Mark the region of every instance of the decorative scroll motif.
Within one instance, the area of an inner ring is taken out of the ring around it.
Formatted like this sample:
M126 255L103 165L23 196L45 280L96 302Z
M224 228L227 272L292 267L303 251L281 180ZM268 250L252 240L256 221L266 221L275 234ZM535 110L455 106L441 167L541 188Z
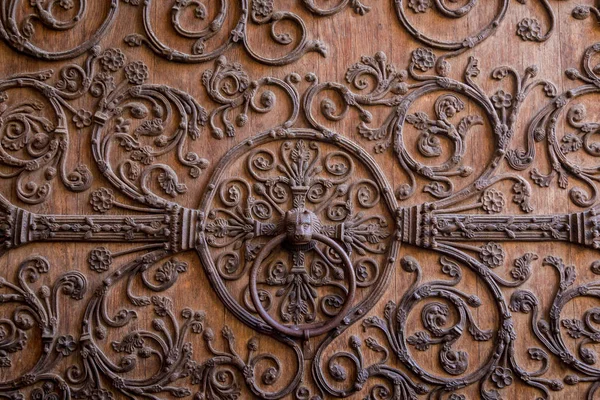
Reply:
M537 75L537 66L528 67L523 76L511 67L499 67L492 72L492 77L499 80L511 76L516 80L517 91L513 94L500 90L488 97L474 80L480 73L477 59L471 57L464 73L464 83L449 78L418 73L431 71L437 59L430 49L420 48L414 50L408 70L399 71L393 66L387 64L386 55L380 52L373 57L364 57L347 71L346 80L362 92L358 94L337 83L319 83L315 76L309 75L307 79L314 83L306 93L303 106L310 124L321 131L327 129L311 112L311 104L320 92L327 90L337 92L345 105L341 111L336 110L332 99L322 99L320 105L320 112L329 122L344 118L352 107L357 110L362 121L357 127L359 134L369 141L375 141L374 152L381 153L392 147L400 165L407 173L410 183L401 184L396 190L396 196L400 201L410 198L416 191L416 176L431 181L423 190L436 198L445 199L435 204L446 207L502 180L509 179L515 181L513 201L519 204L525 212L533 211L529 203L530 188L528 183L518 175L494 175L506 153L512 154L510 147L521 104L533 89L540 86L548 97L556 97L557 90L552 83L542 80L531 80ZM483 172L472 184L456 192L451 177L472 175L473 169L463 163L469 131L484 122L478 114L458 117L464 109L463 96L481 107L492 128L497 149ZM428 165L417 160L410 152L405 140L407 123L419 131L418 142L419 153L424 157L436 159L436 164ZM421 97L433 92L450 92L439 95L434 105L435 114L433 118L424 112L409 113L413 104ZM383 106L392 110L381 126L373 128L367 125L373 117L366 107ZM453 150L440 164L438 159L442 154L441 138L451 142ZM371 89L365 83L364 77L374 78L375 84ZM408 76L418 82L411 85L406 82Z
M179 50L164 41L153 25L153 16L159 2L151 0L120 0L128 5L140 8L145 34L133 33L124 36L124 42L133 47L146 45L156 54L168 60L189 63L197 63L213 60L222 55L236 44L241 44L252 59L268 65L280 65L292 63L308 52L316 52L326 57L327 51L325 43L310 38L311 34L302 18L294 12L277 10L273 0L250 0L234 5L225 0L218 1L214 11L200 0L173 0L168 8L170 23L175 34L190 42L189 50ZM94 33L69 50L56 50L44 49L35 44L36 25L40 25L45 31L70 32L89 18L88 0L31 0L29 6L25 0L3 0L0 18L0 37L15 50L34 57L50 60L72 59L88 51L104 37L118 17L119 0L106 0L106 15ZM431 12L436 12L449 19L459 22L470 15L474 8L485 6L476 0L468 0L461 6L456 6L454 0L393 0L399 21L412 36L427 46L447 53L437 59L436 73L443 76L448 73L450 65L446 60L470 49L492 36L505 17L510 0L498 0L497 9L492 19L476 33L469 33L463 38L451 41L437 40L434 35L416 29L413 19ZM547 15L548 25L545 29L537 18L524 18L517 25L515 33L524 41L542 42L547 40L555 29L556 17L548 0L542 0L541 3ZM349 7L359 15L366 15L371 8L358 0L341 0L332 5L319 5L320 1L302 0L303 5L315 16L331 16ZM284 55L276 56L263 55L258 46L252 44L247 31L254 25L258 28L269 26L269 38L275 44L289 49ZM593 14L596 18L600 18L599 8L591 6L578 6L573 9L573 18L584 19ZM284 28L286 22L299 28L298 38ZM190 26L182 21L187 14L193 15L195 23ZM19 15L20 7L30 7L24 15ZM525 5L526 0L518 0ZM67 18L61 16L65 11Z
M448 72L450 66L445 59L456 56L476 46L493 35L500 24L504 19L509 6L509 0L496 1L496 11L492 19L476 33L467 35L463 38L452 41L439 40L426 32L419 31L411 20L423 14L435 11L446 18L460 21L469 17L475 7L490 6L476 0L468 0L458 8L453 0L395 0L394 3L399 20L411 35L429 47L447 52L446 54L438 59L435 65L436 72L444 77ZM549 26L544 34L542 26L537 18L524 18L517 24L516 33L523 41L544 42L550 37L554 29L556 18L548 0L542 0L541 3L549 18ZM518 0L524 4L527 0Z
M592 249L600 249L600 223L597 205L597 168L568 157L573 152L598 157L593 135L600 125L586 116L583 96L597 93L600 81L592 59L600 52L598 43L585 50L582 70L569 69L566 76L583 84L560 95L552 83L537 79L537 66L522 71L502 66L490 72L494 80L512 79L515 87L486 93L476 81L481 73L476 58L470 57L461 82L447 77L449 62L426 47L415 49L405 71L392 66L382 52L363 58L345 73L349 87L307 74L308 89L300 92L300 75L252 80L239 64L228 63L221 50L200 56L205 41L211 32L189 34L199 40L197 61L216 58L215 66L199 76L216 108L205 106L180 89L148 83L149 68L140 61L129 61L120 49L91 46L83 66L68 65L59 72L22 73L0 81L0 160L4 182L14 179L18 201L36 205L48 199L52 180L58 175L68 190L85 191L92 186L91 166L66 172L69 130L91 131L91 152L95 166L113 186L89 192L90 215L52 215L29 211L0 197L0 254L34 242L86 242L98 244L88 253L86 269L103 277L94 288L83 272L63 272L51 283L41 283L51 267L42 256L30 256L13 275L0 278L0 302L9 312L0 319L0 368L6 368L8 378L0 382L0 398L90 398L94 399L188 397L200 399L236 399L251 394L264 399L342 397L360 393L368 399L463 398L462 388L478 384L481 399L500 399L503 389L519 381L537 389L543 399L569 385L590 381L589 399L597 392L600 383L593 343L600 342L597 307L576 318L560 317L567 303L582 296L599 298L598 282L576 284L576 271L556 256L526 252L509 261L506 242L565 242ZM241 346L228 326L221 327L222 347L217 344L209 315L200 310L178 309L168 291L194 268L180 258L182 252L195 249L211 285L226 308L259 335L268 335L289 352L284 365L281 355L260 348L254 337ZM168 159L194 180L208 168L208 160L193 149L206 124L216 140L231 136L253 116L275 110L274 88L289 99L291 111L266 131L245 137L216 164L196 210L177 203L187 187ZM571 201L582 210L567 214L533 215L530 181L546 187L554 181L567 190L570 176L590 189L571 188ZM554 267L561 283L547 312L532 292L523 288L540 264ZM531 312L533 332L542 344L527 350L528 357L542 365L531 372L518 361L514 315ZM515 130L521 104L534 89L550 98L529 124L524 150ZM471 135L488 129L495 148L481 169L464 164ZM491 330L478 321L475 310L483 305L482 297L460 287L467 273L480 283L497 317ZM429 279L417 259L401 254L401 243L436 253L444 279ZM391 150L408 179L393 189L376 161L377 154ZM370 311L385 294L392 271L413 280L379 316ZM78 333L62 333L59 303L73 300L84 303ZM30 337L40 337L42 352L35 366L16 377L9 372L20 352L32 345ZM530 180L513 173L501 173L501 165L519 171L533 166L538 142L545 143L553 171L546 175L531 167ZM271 3L252 3L252 22L276 24L281 19L297 21L291 14L273 12ZM409 1L405 5L418 14L433 7L453 17L465 16L476 1L451 12L443 1ZM350 110L358 111L358 144L325 125L349 117ZM490 344L492 351L478 366L462 346L465 339ZM361 3L349 1L326 10L307 2L313 13L328 15L350 5L360 14L368 11ZM175 27L180 10L192 6L200 19L207 15L203 5L194 1L178 1L174 7ZM360 319L365 334L349 336L349 351L335 341ZM438 360L445 374L427 370L414 355L423 352ZM547 375L550 362L562 362L570 371L562 381ZM545 40L530 20L517 28L525 39ZM381 126L372 127L372 106L390 110ZM556 127L564 109L571 131L558 139ZM431 200L422 204L410 204L421 183ZM71 105L85 95L95 100L90 112ZM435 92L431 109L421 110L418 100ZM115 311L108 307L118 293L128 304ZM380 354L381 360L368 366L363 351ZM149 327L134 321L143 311L151 314ZM20 101L15 91L31 92L37 100ZM41 7L68 6L70 2L33 2ZM192 335L202 335L203 349L193 348ZM565 344L565 334L578 341L575 352ZM339 111L327 91L339 96L344 107ZM128 1L148 13L150 2ZM521 209L517 216L506 212L511 201ZM500 189L504 180L513 183L510 195ZM156 370L146 370L144 359L156 361ZM308 48L302 47L282 62L289 62ZM414 313L420 314L420 326L409 323ZM316 392L303 386L312 378ZM467 183L456 184L455 177L469 178ZM133 254L133 260L120 262L120 257ZM508 265L508 278L497 271ZM130 245L116 252L114 243Z
M403 398L403 393L410 398L416 398L417 394L425 394L437 398L444 392L452 393L469 385L479 381L481 399L500 399L500 390L511 385L516 378L538 389L548 398L549 391L563 390L564 384L560 381L543 378L550 358L547 352L538 348L530 348L528 352L532 360L541 361L543 365L540 370L528 372L519 365L514 356L514 343L516 336L510 311L517 311L517 300L507 304L503 297L498 298L498 332L494 332L481 329L474 320L472 310L482 305L480 298L461 291L456 288L463 276L462 268L457 263L444 256L440 258L441 270L450 279L422 283L423 274L420 264L412 257L406 257L401 260L401 266L406 272L416 274L416 278L399 303L390 302L386 305L384 319L377 316L369 317L363 320L363 327L368 331L381 330L388 342L382 344L369 335L364 341L368 348L383 355L382 362L369 366L362 363L360 338L352 337L350 342L353 352L338 352L327 361L331 375L336 378L335 372L338 359L347 358L354 362L359 373L353 388L346 391L335 390L326 380L321 370L316 366L313 371L328 393L337 396L345 396L363 385L368 377L375 376L386 380L391 386L377 385L370 390L371 397L376 398L379 393L389 393L396 398ZM494 349L489 358L471 373L465 374L469 363L468 353L452 348L463 334L467 334L477 341L488 341L495 337ZM427 371L411 357L411 351L432 352L432 345L439 349L439 360L445 372L458 378L447 378ZM527 278L510 283L504 282L484 266L478 275L494 293L499 293L499 286L520 286ZM417 331L413 336L407 333L407 320L412 310L421 302L426 302L421 312L422 325L425 331ZM385 365L391 354L395 355L403 365L427 384L415 383L405 372ZM529 269L532 261L536 260L538 256L528 253L514 262L516 268ZM449 307L455 308L459 318L452 326L449 322ZM476 268L476 263L456 253L452 256L470 264L471 268Z
M56 389L56 398L113 398L112 389L129 396L155 397L165 395L184 397L192 395L192 391L186 387L173 386L174 382L186 380L201 390L198 395L210 393L217 398L239 395L239 388L229 367L237 369L245 375L245 381L256 395L279 398L290 392L289 388L277 393L264 393L254 381L255 370L262 365L269 366L260 379L270 385L279 379L280 362L274 355L259 353L256 339L251 339L248 345L248 356L243 360L235 349L233 332L226 325L222 330L222 335L229 345L229 352L215 349L213 342L216 334L206 324L205 312L186 309L177 314L170 298L156 295L150 298L134 296L128 288L127 294L134 305L152 305L156 319L152 321L153 332L142 330L131 331L120 340L111 342L113 352L122 356L117 366L104 355L98 343L105 340L108 330L128 325L137 315L136 311L123 309L114 316L107 315L105 303L112 286L125 278L129 280L142 277L142 282L156 292L161 292L173 285L177 279L154 286L145 278L145 270L167 256L163 250L147 254L124 266L96 290L86 309L80 337L76 340L72 335L60 336L57 329L60 323L57 307L60 292L76 300L81 300L87 289L87 279L80 272L69 272L62 275L52 287L42 286L37 293L28 285L35 282L50 269L47 261L40 257L30 258L21 265L17 273L18 285L3 279L1 284L11 292L1 296L3 303L19 304L11 319L0 319L0 325L7 334L0 345L0 362L3 369L11 366L11 354L22 350L27 344L27 332L35 327L41 330L44 352L39 365L51 366L77 352L80 356L82 366L72 364L64 377L49 373L48 369L33 369L22 376L0 384L3 398L19 398L18 389L44 382L43 389L36 389L32 392ZM161 360L160 371L148 380L124 379L119 375L135 369L139 360L155 357ZM192 345L185 339L190 335L202 335L208 349L214 357L201 363L192 360ZM105 388L99 378L100 373L113 384L111 389ZM221 374L234 379L229 385L223 382Z
M60 60L71 59L85 53L98 43L109 30L118 13L119 0L108 0L104 1L108 6L107 15L103 17L102 23L90 37L86 37L83 42L68 50L54 50L44 49L35 44L34 37L38 26L45 30L60 32L67 32L93 18L89 16L89 6L90 0L1 0L0 5L2 11L0 15L0 37L15 50L25 54L47 60ZM22 9L27 9L24 15L19 15ZM65 13L69 14L67 18L61 17Z
M46 83L52 76L51 71L13 76L0 82L0 114L3 122L0 133L0 164L7 167L10 171L0 175L3 179L17 177L17 194L19 199L32 205L46 201L51 190L51 183L58 175L66 187L73 191L85 191L91 186L93 178L87 165L78 165L73 172L68 173L65 166L69 139L69 121L78 129L93 127L93 154L100 169L112 182L131 187L126 193L138 197L148 196L148 202L157 201L147 188L151 173L156 170L162 171L158 179L165 194L173 197L185 191L185 186L179 183L173 169L167 165L154 163L155 157L176 150L178 159L188 170L190 175L195 178L209 165L207 160L192 152L185 153L185 143L189 136L192 141L199 137L200 127L206 123L207 113L190 95L176 89L157 85L143 85L149 74L148 67L138 60L127 64L125 55L119 49L108 49L102 53L98 47L94 47L83 68L77 65L68 65L60 71L58 80L53 85ZM28 88L42 96L43 101L34 100L10 105L11 92ZM95 115L84 109L74 109L70 102L89 93L98 100ZM112 168L111 149L115 142L129 153L129 159ZM172 135L165 132L176 122L179 126ZM115 81L117 71L124 75L119 84ZM115 118L110 132L103 126ZM96 206L101 212L104 206Z
M600 6L592 6L582 5L574 8L572 12L573 17L579 20L583 20L589 18L587 17L594 16L598 20L600 20Z
M122 0L124 3L141 8L145 35L133 33L126 36L123 41L131 46L139 46L145 44L157 54L169 60L184 62L203 62L215 59L237 43L241 43L251 57L266 64L279 65L290 63L298 59L308 52L318 52L325 57L327 49L322 42L310 39L305 23L296 13L275 10L273 0L255 0L241 3L239 7L239 17L232 26L227 27L228 15L234 12L226 0L219 1L219 11L211 21L207 21L209 12L206 5L196 0L173 0L170 9L170 19L174 32L184 38L195 41L188 52L178 51L162 41L152 25L152 13L156 8L152 1ZM107 13L102 22L92 35L71 49L65 50L52 50L42 48L35 44L36 25L40 25L44 30L67 32L73 30L89 18L89 0L34 0L29 2L22 0L3 0L1 4L2 10L0 17L0 37L15 50L25 54L47 60L58 60L71 59L88 51L104 37L118 17L119 0L105 0ZM265 25L270 27L270 38L276 44L292 48L284 56L268 57L255 50L248 38L247 32L249 23L259 26ZM204 28L200 29L185 26L180 19L188 12L192 12ZM291 22L299 28L300 36L296 39L291 33L281 32L280 26L285 22ZM220 44L215 37L223 30L228 29L230 33ZM20 15L21 8L31 7L25 15ZM69 14L67 18L61 16L65 13Z
M87 281L84 275L75 271L63 273L52 286L42 286L37 293L30 286L38 281L41 275L47 273L49 269L49 263L43 257L35 256L22 262L18 269L16 283L1 279L2 287L7 290L1 294L2 303L14 304L14 311L10 319L6 318L0 319L0 324L3 334L2 341L0 345L0 364L2 368L10 368L12 364L12 357L18 357L18 352L22 351L28 343L28 336L27 332L33 329L40 329L43 352L38 365L52 365L64 357L71 355L77 349L75 340L72 335L61 336L58 329L62 321L58 312L58 302L63 300L61 294L76 300L81 300L87 292ZM21 377L7 380L0 383L0 390L5 398L14 398L10 393L17 388L30 385L36 381L36 377L31 374L26 374ZM47 370L45 379L50 385L44 389L54 388L54 384L58 384L59 388L69 388L63 378Z
M562 258L550 256L543 259L543 265L553 267L559 272L560 284L556 292L548 316L539 309L539 301L534 294L527 290L516 291L511 297L510 305L511 311L532 314L532 329L538 339L554 354L564 363L574 369L578 373L566 376L565 380L566 384L574 385L581 381L589 381L593 382L588 392L588 398L592 398L600 386L598 379L599 369L594 366L597 360L597 353L587 345L599 342L599 332L595 325L598 320L598 308L594 307L586 311L581 319L567 319L561 318L561 313L566 305L573 300L584 296L597 298L600 294L598 290L599 280L575 286L576 276L576 266L565 266ZM567 335L577 340L577 354L573 354L571 350L566 346L564 339ZM594 262L591 266L592 273L599 275L598 262Z
M3 121L0 133L0 164L8 168L8 172L1 173L1 178L10 178L17 177L17 197L28 204L35 204L45 201L51 190L51 182L58 176L66 187L74 191L85 191L91 186L93 177L87 165L78 165L73 172L66 171L65 164L69 141L67 124L70 119L80 128L91 124L91 112L84 110L76 110L67 102L81 96L91 88L91 80L87 79L91 72L90 68L84 69L75 65L63 67L60 73L60 78L55 85L50 85L45 82L52 76L50 71L33 74L16 75L0 82L0 115ZM44 102L36 100L26 101L11 105L11 92L24 88L37 92L43 96ZM99 50L95 49L94 58L98 56Z
M579 98L586 95L598 93L598 86L600 79L592 62L593 57L600 52L600 45L596 44L586 50L583 58L581 71L572 67L565 72L568 78L584 84L557 98L554 103L547 106L537 114L528 128L527 145L526 149L517 149L508 154L508 159L512 167L520 170L529 167L535 158L535 142L547 141L547 153L551 161L552 170L547 174L541 172L534 167L531 171L531 178L538 186L547 187L556 179L558 186L562 189L567 189L570 175L588 187L587 191L579 186L569 190L570 199L580 207L589 207L595 204L598 198L598 189L596 183L598 176L597 168L586 167L570 159L570 155L584 152L588 155L595 158L600 156L600 145L594 140L600 126L597 122L587 120L585 103L574 103ZM573 132L567 134L560 139L556 136L556 124L565 109L567 109L566 120Z
M203 62L217 58L236 43L240 43L251 57L260 62L271 65L281 65L294 62L308 52L317 52L324 56L326 55L326 47L322 42L308 38L307 28L304 22L297 14L286 11L276 11L273 0L254 0L241 2L240 14L237 20L231 27L227 27L226 22L231 11L227 0L219 0L219 11L211 21L207 20L208 13L206 7L200 0L176 0L171 7L171 23L177 34L186 39L195 40L189 52L178 51L162 41L152 25L152 1L146 1L142 4L138 1L127 1L132 5L142 7L145 35L131 34L125 37L125 42L131 46L139 46L145 44L155 53L169 60L194 63ZM271 57L261 55L252 45L248 37L248 27L250 22L257 25L265 25L270 27L270 38L275 43L282 46L292 46L285 56ZM181 22L182 15L192 10L196 19L202 22L204 29L194 29L184 26ZM280 32L280 26L284 22L290 22L300 29L300 38L294 38L290 33ZM227 36L220 44L215 36L222 30L230 30Z
M169 153L174 153L178 162L187 170L190 177L196 179L208 165L208 161L192 151L187 150L187 140L193 141L198 139L207 120L207 114L204 108L188 94L180 90L160 85L144 84L148 76L148 69L142 62L136 61L125 66L124 71L129 85L120 85L116 87L106 86L101 83L97 86L100 102L93 119L92 152L95 160L101 172L124 193L140 202L153 207L163 208L167 206L166 196L173 198L186 191L186 186L180 182L176 173L169 165L156 162L157 158ZM152 179L157 180L161 191L160 195L154 193L150 187ZM124 150L128 157L115 157L115 153L121 154L118 150Z
M220 139L224 137L224 131L228 137L235 136L235 126L242 127L247 123L249 111L263 114L272 111L276 104L277 98L274 92L266 87L275 87L283 90L293 103L292 112L286 121L282 122L281 127L292 127L297 118L299 113L297 105L299 101L299 95L294 85L300 81L300 76L292 73L283 80L267 77L251 82L248 76L239 63L230 64L225 57L221 55L216 62L215 70L206 70L202 76L202 81L211 99L221 105L210 113L209 122L210 130L215 138ZM235 125L230 121L229 114L237 108L242 109L235 119Z
M250 2L242 2L239 17L236 24L228 28L226 24L231 7L226 0L219 2L219 11L212 21L206 21L208 13L206 6L200 1L174 0L170 11L173 30L182 37L195 40L189 52L182 52L170 47L161 40L152 25L152 12L155 8L151 1L121 0L130 5L142 8L145 35L129 34L124 39L129 46L139 46L145 43L157 54L167 59L182 62L202 62L214 59L226 51L236 43L241 43L251 57L266 64L279 65L290 63L302 57L305 53L313 51L326 56L326 47L322 42L309 39L306 24L297 14L284 11L276 11L272 0L257 0ZM22 0L3 0L1 4L2 10L0 17L0 34L3 40L17 51L36 57L49 60L71 59L88 51L102 39L118 16L119 0L106 0L108 11L102 23L88 39L68 50L49 50L38 47L34 42L33 38L36 32L36 23L46 29L61 32L72 30L88 18L89 10L88 0L31 0L31 12L23 16L16 16L22 7L27 7L27 2ZM291 47L287 54L279 57L270 57L262 55L254 49L247 37L247 27L250 22L259 26L266 25L270 26L270 38L278 45ZM204 28L197 30L184 26L180 20L181 16L189 11L193 12L196 19L203 23ZM280 32L280 26L283 21L293 23L301 30L300 37L296 39L290 33ZM210 42L222 29L229 29L230 33L223 43L217 43L212 49ZM66 20L56 16L57 8L70 15Z

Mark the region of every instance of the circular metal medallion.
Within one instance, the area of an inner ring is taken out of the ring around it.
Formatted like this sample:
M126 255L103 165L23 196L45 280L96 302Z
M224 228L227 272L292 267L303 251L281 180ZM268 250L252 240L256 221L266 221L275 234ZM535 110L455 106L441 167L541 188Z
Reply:
M222 300L236 316L256 329L276 331L287 336L308 338L324 334L343 324L350 324L371 308L386 288L384 284L394 262L399 246L395 233L397 228L388 222L395 221L396 205L392 192L382 173L370 156L358 145L337 135L329 136L309 129L262 134L235 147L223 158L214 173L200 207L203 216L201 241L197 248L208 275Z

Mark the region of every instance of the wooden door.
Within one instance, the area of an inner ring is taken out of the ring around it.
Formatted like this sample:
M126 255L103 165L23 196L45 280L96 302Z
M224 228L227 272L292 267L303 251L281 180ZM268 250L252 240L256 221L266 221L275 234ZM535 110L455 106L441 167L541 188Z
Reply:
M240 0L0 0L0 399L301 399L600 399L600 219L598 215L600 134L600 4L591 0Z

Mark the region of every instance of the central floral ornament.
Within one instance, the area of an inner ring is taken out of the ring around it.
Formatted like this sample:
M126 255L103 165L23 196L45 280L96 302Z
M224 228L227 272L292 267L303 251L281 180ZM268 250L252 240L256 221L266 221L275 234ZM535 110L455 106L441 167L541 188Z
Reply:
M385 278L392 268L400 239L393 234L396 228L387 221L394 221L396 205L392 192L375 163L365 151L354 143L337 136L329 137L315 131L281 131L264 134L243 143L229 152L217 168L201 206L203 217L199 251L205 267L224 301L236 315L256 329L264 331L276 331L286 336L306 339L324 334L343 325L351 324L371 307L383 291Z

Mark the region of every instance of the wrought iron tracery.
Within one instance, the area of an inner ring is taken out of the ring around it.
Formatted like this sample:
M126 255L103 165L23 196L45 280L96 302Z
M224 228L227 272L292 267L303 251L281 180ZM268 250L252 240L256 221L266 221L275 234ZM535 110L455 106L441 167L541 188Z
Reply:
M325 52L322 44L309 38L304 22L295 13L275 11L272 1L242 2L239 19L224 43L209 51L206 46L223 26L230 6L224 0L209 29L191 31L180 24L181 13L192 8L196 19L206 20L206 7L199 1L176 0L171 8L173 27L181 36L195 40L190 54L176 51L160 41L150 24L151 1L123 0L143 10L145 36L133 34L125 38L128 45L147 45L157 54L179 62L216 61L200 78L209 95L205 105L180 89L148 82L149 66L129 59L121 49L95 46L117 15L118 2L114 1L100 31L70 51L48 52L30 43L34 21L56 30L69 30L87 13L85 0L31 1L34 13L17 25L12 14L19 1L3 2L0 36L18 51L45 59L67 59L88 52L83 65L69 64L58 72L17 73L0 81L0 179L13 182L19 204L9 203L7 191L0 195L0 254L34 242L85 242L99 244L87 255L88 268L104 278L97 287L90 287L85 273L63 271L50 285L42 278L51 268L45 257L34 255L22 262L13 276L0 277L0 304L12 311L0 319L0 368L8 368L29 343L29 332L38 329L43 351L37 363L26 373L0 382L0 398L20 399L27 390L33 398L113 398L117 393L134 398L187 397L214 399L241 397L244 389L261 398L348 396L363 391L367 398L465 398L459 390L477 384L482 399L499 399L503 389L518 380L537 389L542 397L580 382L592 382L587 396L591 399L600 385L596 355L591 344L600 342L598 308L589 309L579 318L561 318L565 305L580 297L599 298L598 282L576 283L576 269L554 255L526 252L509 261L504 248L511 242L563 242L596 250L600 247L600 223L597 209L597 168L568 157L581 150L594 159L600 152L594 137L600 125L587 117L584 96L598 93L600 79L594 58L600 51L597 43L583 53L581 69L567 69L566 76L582 84L561 94L553 83L537 78L539 67L499 67L490 72L493 80L513 79L514 90L484 91L477 82L481 74L477 58L471 56L460 81L448 77L451 58L489 38L504 18L509 1L498 1L498 12L485 30L456 42L440 42L415 30L408 17L436 10L448 18L461 19L479 4L473 0L453 9L443 0L396 0L399 21L423 44L446 53L438 56L429 48L414 49L407 69L394 67L383 52L364 57L346 71L346 84L320 81L315 73L305 75L306 91L300 74L252 79L239 63L229 63L223 54L238 41L256 61L277 65L294 61L309 51ZM222 326L223 349L218 346L205 311L176 308L168 291L193 267L178 258L186 250L195 250L214 290L225 307L257 333L273 337L294 355L293 373L286 375L278 354L260 349L257 338L250 338L243 353L231 328ZM292 109L267 131L244 138L214 166L197 210L177 202L186 189L185 179L198 179L208 168L207 146L196 145L207 125L214 140L233 136L250 118L274 111L278 92L287 97ZM57 176L68 190L83 192L91 188L94 170L101 172L113 187L91 190L88 215L46 215L23 207L46 202ZM545 188L556 179L579 211L567 214L535 215L530 182ZM542 367L529 372L516 359L514 315L531 312L531 328L542 347L528 348L528 356ZM535 294L523 287L539 265L552 266L558 273L560 283L547 314ZM270 25L274 42L294 47L284 58L269 58L254 53L245 35L248 24ZM473 311L484 303L480 297L458 288L468 272L489 292L498 317L492 330L480 326ZM484 168L478 171L464 162L472 132L490 126L494 150ZM73 128L91 133L92 166L80 165L68 172L65 161ZM403 243L438 254L443 280L427 279L418 260L402 254ZM73 300L86 303L78 335L61 333L60 303ZM534 89L549 99L529 123L525 139L515 130L522 104ZM386 305L383 317L371 312L386 292L390 275L397 270L412 281L408 290ZM545 41L553 29L555 17L548 1L541 1L551 23L544 34L537 20L521 20L516 31L523 40ZM375 157L389 151L409 179L393 188ZM459 343L467 334L472 340L492 343L493 351L477 368ZM362 16L370 9L359 1L342 1L327 9L307 0L303 4L315 15L332 15L349 6ZM358 144L326 124L350 117L350 110L358 111ZM528 179L517 173L533 166L540 146L549 154L552 170L547 175L532 167ZM349 336L348 349L331 352L333 342L359 321L368 333ZM428 370L417 362L413 352L427 352L439 361L445 376ZM298 41L276 30L283 19L297 23L303 33ZM561 362L573 371L562 380L546 376L551 362ZM159 365L149 378L129 377L150 357ZM106 304L121 289L129 304L111 314ZM191 343L191 335L201 335L210 356L199 358ZM421 306L422 329L409 333L408 317ZM51 13L56 6L76 13L71 22L59 22ZM132 323L146 309L154 316L148 330ZM578 20L598 13L595 7L579 6L572 13ZM373 107L389 113L380 126L371 126ZM419 99L433 93L437 97L429 110L418 109ZM562 115L574 132L557 137L557 125ZM94 101L90 110L75 108L72 103L87 96ZM364 348L381 355L381 360L367 366ZM418 205L412 200L420 188L432 200ZM311 375L318 391L310 394L304 382ZM22 101L16 92L33 92L36 99ZM576 353L565 343L566 335L578 341ZM62 374L55 367L66 359L71 363ZM513 183L510 195L500 188L504 181ZM518 205L519 214L508 213L508 202ZM569 187L569 177L589 188ZM343 108L337 109L331 93L339 95ZM133 253L137 257L121 264L117 259ZM114 251L116 242L130 245L126 250ZM500 266L511 268L508 278L498 272ZM162 161L170 155L179 168ZM478 111L467 112L466 103L475 105ZM386 342L375 339L371 332L379 332ZM467 178L468 183L456 184L456 177ZM343 361L356 370L349 374Z
M298 14L291 11L277 9L273 0L246 0L232 5L226 0L219 0L214 8L199 0L174 0L166 4L166 9L158 9L159 2L150 0L105 0L106 10L100 25L91 36L84 36L79 43L67 50L46 49L37 43L36 30L64 33L75 30L90 18L90 7L87 0L33 0L28 3L23 0L3 0L0 21L0 37L16 51L45 60L58 60L71 59L87 52L105 36L118 18L120 3L140 9L144 33L130 33L123 38L126 44L133 47L146 45L156 54L168 60L189 63L196 63L214 60L235 45L240 43L252 58L265 64L280 65L294 62L308 52L318 52L324 57L327 53L326 44L311 37L305 22ZM476 33L467 33L464 37L449 41L436 39L435 34L422 31L412 22L415 18L435 12L452 23L462 22L478 7L484 7L479 0L470 0L456 7L454 0L395 0L394 4L399 22L411 35L429 47L446 52L435 64L436 72L441 75L447 74L450 67L447 59L469 50L492 36L505 18L509 5L509 0L498 0L493 18ZM524 18L517 24L515 32L523 41L545 42L555 30L556 18L550 0L542 0L541 4L549 24L545 29L538 17ZM302 5L315 17L331 16L349 8L359 15L366 15L372 7L358 0L342 0L333 5L319 5L320 1L303 0ZM248 30L252 25L269 27L269 38L273 43L291 49L281 56L263 55L249 38ZM153 26L152 15L157 9L168 17L174 34L191 42L189 50L181 51L164 41ZM600 17L598 7L581 5L573 8L572 14L574 18L581 20L591 16ZM299 37L295 37L289 29L279 28L283 21L289 22L300 29ZM193 15L194 23L190 26L182 21L187 14ZM518 0L523 4L527 4L527 0Z

